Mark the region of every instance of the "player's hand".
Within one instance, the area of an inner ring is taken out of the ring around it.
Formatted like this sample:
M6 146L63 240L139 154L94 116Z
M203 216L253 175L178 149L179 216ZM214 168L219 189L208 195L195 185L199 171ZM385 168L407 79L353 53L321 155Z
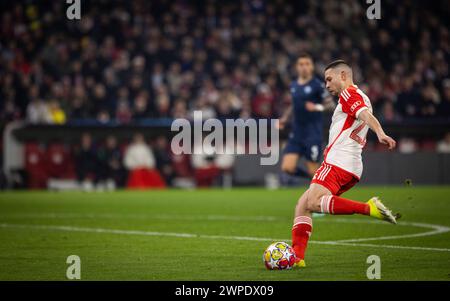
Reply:
M379 142L383 144L388 145L388 149L391 150L395 148L396 146L396 141L392 138L388 136L385 134L380 134L378 137Z
M286 119L282 118L278 120L275 124L275 128L279 130L283 130L285 127L286 123Z
M312 112L316 110L315 105L314 103L310 101L306 101L305 104L305 109L310 112Z

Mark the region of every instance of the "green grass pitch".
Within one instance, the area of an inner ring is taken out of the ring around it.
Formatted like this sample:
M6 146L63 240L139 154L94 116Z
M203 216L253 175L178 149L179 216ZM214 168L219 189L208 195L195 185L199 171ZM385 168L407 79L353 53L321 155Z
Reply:
M178 190L138 192L122 191L107 193L58 192L0 192L0 280L66 280L66 257L77 254L81 259L81 280L367 280L366 271L369 265L366 261L369 255L378 255L381 260L381 280L450 280L450 187L367 187L357 186L343 196L365 202L371 196L378 195L394 211L399 211L404 215L397 226L360 216L319 216L314 218L314 228L306 259L307 267L301 270L269 271L263 266L262 257L264 249L275 240L283 240L290 243L293 209L298 198L305 188L275 190L242 188L230 190L202 190L188 191Z

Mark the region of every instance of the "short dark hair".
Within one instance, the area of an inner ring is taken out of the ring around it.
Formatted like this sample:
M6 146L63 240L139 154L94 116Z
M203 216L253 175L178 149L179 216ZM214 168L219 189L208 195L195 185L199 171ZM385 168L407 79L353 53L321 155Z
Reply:
M325 71L329 69L335 68L336 67L340 65L344 65L348 67L350 67L349 64L348 65L346 61L339 59L341 60L336 60L330 63L325 67Z
M308 53L306 52L302 52L297 56L297 60L301 59L302 58L307 58L311 60L312 61L313 61L313 57Z

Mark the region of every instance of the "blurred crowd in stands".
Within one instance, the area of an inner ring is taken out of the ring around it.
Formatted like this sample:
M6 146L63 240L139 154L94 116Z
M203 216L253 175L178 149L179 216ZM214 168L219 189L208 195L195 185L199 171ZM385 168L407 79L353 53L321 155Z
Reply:
M197 187L222 186L231 185L231 172L235 159L233 155L221 154L215 154L208 152L190 155L183 154L179 155L174 154L170 149L167 137L159 136L150 140L146 139L142 133L136 133L128 142L121 142L113 135L109 135L104 139L94 139L88 131L81 135L79 142L73 145L57 141L47 143L29 142L25 144L25 165L26 179L24 185L34 189L42 188L59 189L79 189L87 191L98 190L113 190L117 188L143 189L154 188L162 189L168 186L172 186L188 188Z
M376 114L382 122L400 123L406 121L444 121L450 119L450 55L449 6L447 0L425 1L408 1L382 0L381 20L369 20L366 16L367 2L358 0L290 1L286 0L198 1L174 0L108 0L82 1L81 20L67 20L65 1L44 0L2 1L0 7L0 125L15 120L24 120L34 124L63 124L77 121L90 120L100 124L128 124L148 118L191 118L194 110L202 110L204 118L278 118L290 102L289 84L295 77L294 63L298 53L307 52L314 56L319 77L327 63L338 58L344 59L352 65L358 86L370 97ZM122 186L156 185L162 187L190 174L190 169L204 170L195 176L196 185L210 185L225 174L233 160L229 158L184 158L172 155L167 149L168 139L160 136L149 144L138 133L128 145L121 145L113 135L102 141L93 141L90 133L85 133L76 147L57 143L46 145L27 143L27 164L52 160L71 163L34 170L43 173L36 179L47 178L68 172L81 183ZM413 139L403 137L399 141L399 151L409 153L423 146ZM440 141L433 141L433 150L450 153L450 133Z
M394 0L382 0L382 17L379 21L366 19L366 1L347 0L303 1L273 0L222 1L146 0L83 1L81 21L67 20L65 1L2 1L0 32L0 116L2 120L26 119L31 122L62 124L70 120L90 118L104 124L112 120L125 124L144 118L189 117L193 110L202 110L204 118L215 117L219 118L252 117L259 118L278 117L289 101L288 87L294 76L293 62L300 52L310 52L316 60L317 73L321 73L325 64L337 58L342 58L353 64L356 80L372 100L377 114L383 121L399 121L410 118L445 118L450 116L450 85L449 68L450 56L449 9L447 1L402 1L401 6Z

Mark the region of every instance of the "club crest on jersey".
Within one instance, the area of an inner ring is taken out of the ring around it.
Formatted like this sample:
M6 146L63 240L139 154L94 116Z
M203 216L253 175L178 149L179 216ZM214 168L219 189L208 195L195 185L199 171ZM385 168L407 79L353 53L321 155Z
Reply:
M309 85L304 87L304 92L307 94L311 93L312 89Z

